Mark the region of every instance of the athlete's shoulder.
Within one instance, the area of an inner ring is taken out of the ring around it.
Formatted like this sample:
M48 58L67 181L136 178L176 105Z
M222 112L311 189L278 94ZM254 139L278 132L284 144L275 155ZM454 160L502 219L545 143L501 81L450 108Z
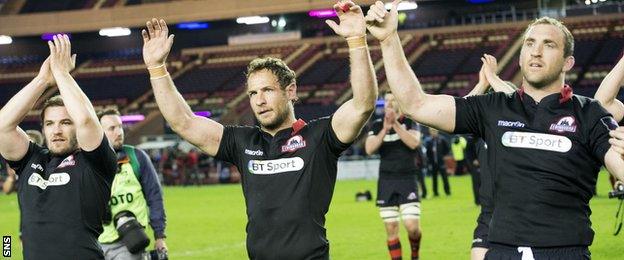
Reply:
M331 126L332 115L327 115L329 116L325 116L310 120L310 121L305 124L304 128L312 128L310 129L322 128L326 127Z
M244 137L261 132L260 127L256 126L252 126L234 125L228 125L224 127L224 131L228 131L232 133L238 137Z
M600 103L600 102L592 98L585 96L574 94L573 97L573 102L575 102L580 108L583 113L587 113L594 114L592 113L608 114L608 113Z

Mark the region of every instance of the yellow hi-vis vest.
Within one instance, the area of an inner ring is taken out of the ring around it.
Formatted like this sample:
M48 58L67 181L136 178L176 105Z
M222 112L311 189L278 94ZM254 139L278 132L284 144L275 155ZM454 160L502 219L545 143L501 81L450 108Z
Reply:
M463 137L459 136L459 143L451 142L451 149L453 157L455 161L459 161L464 160L464 151L467 145L467 140Z
M118 240L119 236L114 223L114 218L119 212L126 211L132 212L143 227L147 227L148 221L149 209L142 191L142 187L139 181L140 174L140 166L137 159L134 147L125 145L122 147L127 156L117 161L120 168L119 172L115 175L111 189L111 198L109 202L113 218L112 222L103 226L103 232L98 239L100 243L112 243Z

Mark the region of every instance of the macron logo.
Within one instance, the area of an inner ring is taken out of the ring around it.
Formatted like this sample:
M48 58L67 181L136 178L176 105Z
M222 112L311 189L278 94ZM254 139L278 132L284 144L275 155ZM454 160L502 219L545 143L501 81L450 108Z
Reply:
M258 150L252 151L254 150L245 149L244 153L252 156L263 156L263 154L264 154L262 150Z
M44 170L41 164L33 164L35 163L31 164L31 168L35 169L36 170L42 171L43 172Z
M522 128L526 127L525 126L525 124L518 121L511 121L499 120L498 122L498 126L505 127Z

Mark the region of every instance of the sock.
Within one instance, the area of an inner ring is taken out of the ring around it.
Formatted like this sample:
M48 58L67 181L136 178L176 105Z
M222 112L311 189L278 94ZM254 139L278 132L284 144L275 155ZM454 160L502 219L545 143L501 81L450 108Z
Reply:
M419 232L416 238L409 237L410 243L412 253L411 255L413 260L415 259L419 259L419 251L422 234Z
M387 241L388 247L389 252L392 260L401 260L402 258L401 246L400 241L397 237L396 239Z

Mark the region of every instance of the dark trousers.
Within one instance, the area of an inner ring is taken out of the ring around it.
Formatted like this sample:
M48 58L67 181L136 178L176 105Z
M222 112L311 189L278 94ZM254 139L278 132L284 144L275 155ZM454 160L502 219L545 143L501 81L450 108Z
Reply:
M470 171L472 181L472 185L474 200L476 205L480 205L479 192L479 191L481 184L480 169L476 167L473 166L475 170Z
M448 176L446 172L446 168L442 165L433 164L435 165L433 165L432 166L432 170L433 190L434 196L438 196L439 195L438 190L438 175L441 175L443 183L443 187L446 195L451 195L449 182L448 180Z
M421 189L422 193L421 192L421 197L424 198L427 196L427 189L425 184L425 180L424 176L425 176L424 170L420 169L418 169L416 173L417 175L417 179Z
M455 176L459 176L464 174L465 167L467 166L466 164L466 160L464 159L465 160L456 161L455 174Z

